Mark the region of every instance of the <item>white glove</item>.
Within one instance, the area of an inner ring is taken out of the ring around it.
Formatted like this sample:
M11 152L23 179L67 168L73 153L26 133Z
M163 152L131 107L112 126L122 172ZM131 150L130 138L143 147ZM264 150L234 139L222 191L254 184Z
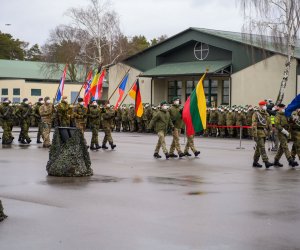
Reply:
M289 132L287 130L283 129L282 128L281 133L282 133L288 137L289 137Z

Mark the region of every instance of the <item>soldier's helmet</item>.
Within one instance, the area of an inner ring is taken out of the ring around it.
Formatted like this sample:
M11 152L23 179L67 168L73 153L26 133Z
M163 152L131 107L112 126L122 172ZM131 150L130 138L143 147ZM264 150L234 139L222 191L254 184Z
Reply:
M44 99L45 102L51 99L49 98L51 97L46 96Z
M43 100L43 98L41 96L38 100L38 102L44 101Z

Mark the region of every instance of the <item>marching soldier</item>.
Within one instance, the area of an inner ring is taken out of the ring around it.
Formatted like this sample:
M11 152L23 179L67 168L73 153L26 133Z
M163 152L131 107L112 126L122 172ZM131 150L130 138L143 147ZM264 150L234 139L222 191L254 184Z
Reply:
M54 110L53 104L51 102L49 97L45 97L44 100L44 104L41 105L39 109L39 113L41 117L42 127L43 148L48 148L51 146L50 139L50 134L52 123L52 121Z
M83 137L84 137L85 127L86 129L87 115L87 109L84 105L84 103L83 98L78 97L78 104L74 107L73 114L73 115L75 119L76 128L79 128L82 133ZM86 140L84 139L85 141L86 144Z
M88 117L89 115L90 124L92 132L92 135L90 149L92 150L96 150L101 148L101 146L99 146L98 135L99 130L100 126L101 115L101 111L99 108L96 100L93 100L90 106L89 105L89 110Z
M174 128L172 132L173 137L171 145L169 152L169 157L174 158L178 157L175 153L174 155L174 150L176 149L180 158L186 155L181 151L179 140L179 136L183 125L182 115L182 111L180 108L180 100L178 97L174 97L173 100L173 104L169 110L171 120L174 126Z
M102 144L102 148L104 149L108 149L108 147L106 145L107 141L108 141L110 145L112 150L117 146L113 143L113 141L111 133L111 127L112 121L114 118L115 114L114 110L112 110L110 105L108 102L105 106L105 107L102 114L102 125L104 132L104 138Z
M10 106L10 102L8 98L3 99L3 103L0 107L0 118L2 121L2 127L3 131L2 144L11 144L14 138L12 135L13 119L14 114L14 110L12 106Z
M67 96L63 96L61 102L58 104L57 108L58 126L63 127L69 127L70 125L69 107L70 106L67 101Z
M201 152L197 150L194 145L194 135L189 135L191 136L187 136L187 141L184 151L185 156L191 156L190 152L189 154L189 149L191 149L195 156L196 158L200 153Z
M33 109L33 116L34 116L37 123L38 128L37 139L37 143L42 143L40 139L41 139L42 133L42 126L41 117L39 112L39 108L44 104L44 102L43 98L39 98L37 103L35 105Z
M16 116L19 118L21 127L20 135L19 137L22 144L26 144L31 142L31 140L28 134L30 125L30 119L32 112L31 106L30 106L27 98L24 98L21 104L18 108L16 112Z
M274 166L278 167L282 167L283 166L279 161L281 157L284 153L289 163L290 164L288 165L293 167L298 166L298 162L294 161L289 150L288 146L289 128L289 124L286 116L285 115L285 106L284 104L280 104L277 106L278 110L275 117L275 126L278 132L278 138L280 143L279 146L277 153L274 159Z
M266 110L266 103L265 101L261 101L260 103L259 101L259 109L253 114L252 121L253 136L256 143L255 151L253 159L253 167L260 168L263 166L258 162L261 155L261 157L265 164L265 167L268 168L274 164L270 163L265 149L265 141L271 127L269 115Z
M158 112L152 119L149 125L149 129L150 129L154 128L158 136L158 141L155 149L154 156L156 158L161 158L160 154L159 156L159 151L162 146L163 153L165 154L167 160L169 158L169 154L167 150L165 140L165 136L167 133L169 127L173 130L174 127L170 117L170 115L168 111L168 106L166 101L162 101L161 104L161 108Z

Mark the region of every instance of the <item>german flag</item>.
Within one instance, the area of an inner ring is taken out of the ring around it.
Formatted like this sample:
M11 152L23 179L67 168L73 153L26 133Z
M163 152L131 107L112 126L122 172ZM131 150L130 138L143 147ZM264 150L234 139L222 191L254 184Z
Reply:
M143 114L143 107L141 97L139 84L139 80L137 79L133 86L129 92L130 93L128 93L131 98L135 100L135 113L137 117L141 117Z

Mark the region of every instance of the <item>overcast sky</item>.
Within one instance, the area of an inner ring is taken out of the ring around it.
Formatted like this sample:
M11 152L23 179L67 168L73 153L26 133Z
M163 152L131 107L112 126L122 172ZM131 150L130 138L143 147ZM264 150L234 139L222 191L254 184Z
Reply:
M162 35L172 36L190 27L198 27L240 32L243 21L240 11L235 0L133 0L111 0L115 11L119 14L121 29L126 36L145 35L149 40L155 37ZM50 30L55 28L58 24L67 24L71 21L64 14L69 7L85 6L88 4L89 0L0 0L1 5L0 10L0 30L6 33L10 33L15 37L32 44L37 43L42 46L49 36ZM12 24L9 26L4 24Z

